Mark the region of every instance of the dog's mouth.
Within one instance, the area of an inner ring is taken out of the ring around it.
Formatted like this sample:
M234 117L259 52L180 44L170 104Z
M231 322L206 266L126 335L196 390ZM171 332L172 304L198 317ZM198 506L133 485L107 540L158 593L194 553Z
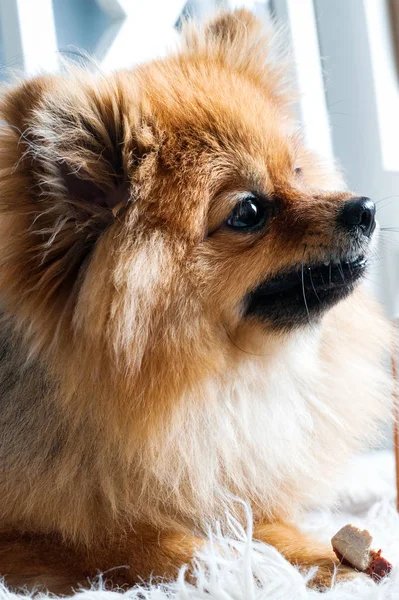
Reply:
M256 316L279 328L290 328L307 323L323 313L327 309L351 293L356 283L363 275L367 266L367 259L364 254L347 256L342 259L337 258L313 265L308 264L297 266L262 283L246 297L245 306L245 316Z

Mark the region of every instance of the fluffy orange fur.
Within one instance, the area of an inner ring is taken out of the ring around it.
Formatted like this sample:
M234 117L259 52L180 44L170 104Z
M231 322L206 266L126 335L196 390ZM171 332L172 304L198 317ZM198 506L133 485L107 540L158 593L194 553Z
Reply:
M130 584L151 574L173 576L202 542L207 526L238 508L233 496L239 496L252 505L257 537L275 545L295 564L321 566L314 582L327 584L336 560L330 551L309 540L289 524L301 508L330 499L334 478L346 456L374 438L376 419L389 413L389 380L381 365L383 351L389 344L389 329L374 303L358 290L327 313L320 322L283 332L253 318L244 318L241 301L260 282L301 261L321 261L343 243L333 225L338 208L351 197L334 168L324 165L305 148L298 134L283 66L272 58L272 37L251 14L243 10L219 15L199 29L190 24L185 27L181 49L167 58L105 77L82 71L56 76L43 76L11 86L1 99L0 176L0 281L2 316L0 379L1 405L0 432L0 572L11 586L41 586L62 593L102 571L122 564L128 567L112 573L112 583ZM278 199L285 210L266 234L241 236L222 226L240 195L250 189Z

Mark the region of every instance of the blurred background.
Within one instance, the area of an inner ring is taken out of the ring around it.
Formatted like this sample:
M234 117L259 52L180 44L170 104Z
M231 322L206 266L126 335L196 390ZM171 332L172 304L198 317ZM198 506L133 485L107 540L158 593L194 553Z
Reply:
M30 75L42 71L57 71L61 57L82 61L82 52L95 57L104 72L134 64L162 54L177 44L181 19L190 15L203 18L219 7L247 6L265 20L271 15L286 26L286 44L293 57L293 73L300 95L298 115L303 124L308 145L329 159L335 156L343 171L350 188L357 193L372 197L377 203L379 220L382 227L378 257L368 279L392 317L399 317L399 19L399 0L201 0L0 0L0 80L10 79L10 70L21 70Z

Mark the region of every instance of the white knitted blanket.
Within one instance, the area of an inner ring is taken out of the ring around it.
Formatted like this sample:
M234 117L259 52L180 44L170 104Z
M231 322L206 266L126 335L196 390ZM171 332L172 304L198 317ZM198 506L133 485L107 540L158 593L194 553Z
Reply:
M368 455L354 459L342 484L339 511L320 510L307 515L300 526L328 543L332 535L344 524L351 523L370 530L378 547L383 548L385 557L394 565L391 575L378 584L362 574L352 581L337 585L323 594L307 588L306 582L312 573L303 574L290 564L273 548L262 543L251 540L250 527L246 532L232 523L232 534L230 538L223 537L216 532L211 536L207 545L198 556L196 567L197 580L195 586L184 582L183 572L176 581L163 585L141 586L117 593L101 590L101 577L90 591L76 591L74 598L81 600L120 600L121 596L133 600L296 600L304 599L337 600L367 599L372 600L399 600L399 517L395 510L394 465L392 453L385 451L377 451ZM0 589L0 600L18 600L22 597L11 593L3 585Z

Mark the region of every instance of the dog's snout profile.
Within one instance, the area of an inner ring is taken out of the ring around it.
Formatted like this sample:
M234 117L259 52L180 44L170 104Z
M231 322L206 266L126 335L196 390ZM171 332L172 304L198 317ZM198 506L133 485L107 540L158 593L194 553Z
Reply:
M356 197L346 202L341 211L339 217L340 222L346 229L351 230L359 228L369 238L374 231L376 222L375 217L376 210L375 203L370 199L366 197Z

